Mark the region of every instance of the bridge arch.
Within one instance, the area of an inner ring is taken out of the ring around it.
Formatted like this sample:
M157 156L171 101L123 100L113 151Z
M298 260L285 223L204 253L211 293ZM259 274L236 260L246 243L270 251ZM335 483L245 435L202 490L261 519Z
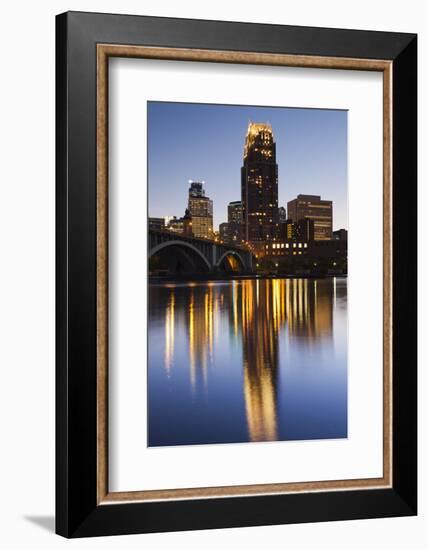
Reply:
M246 266L245 262L241 255L237 251L233 250L226 250L220 257L217 262L216 265L217 268L225 267L227 271L241 271L245 270ZM233 259L235 261L230 261Z
M155 256L160 254L167 259L171 271L176 272L180 270L176 269L178 265L184 265L184 271L186 271L186 265L189 271L211 271L211 264L204 254L195 246L191 243L186 241L177 239L177 240L164 241L158 244L149 250L148 256L149 260ZM171 254L165 255L167 252L171 252Z

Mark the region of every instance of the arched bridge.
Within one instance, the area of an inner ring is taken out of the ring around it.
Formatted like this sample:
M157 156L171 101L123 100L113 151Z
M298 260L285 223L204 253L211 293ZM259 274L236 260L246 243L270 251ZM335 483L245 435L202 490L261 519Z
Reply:
M193 237L167 231L149 230L148 254L151 270L167 271L173 273L198 273L219 271L234 272L251 272L253 268L253 254L245 248L224 243L220 243L200 238Z

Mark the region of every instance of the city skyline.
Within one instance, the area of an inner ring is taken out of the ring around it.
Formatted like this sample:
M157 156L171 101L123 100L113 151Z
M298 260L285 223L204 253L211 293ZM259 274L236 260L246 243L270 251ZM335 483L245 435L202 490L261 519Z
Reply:
M204 181L206 193L214 203L214 229L218 230L219 225L227 220L227 209L229 202L240 200L240 172L243 158L245 138L249 120L268 123L272 126L277 148L279 206L287 207L287 203L299 194L315 194L332 201L334 205L333 229L348 228L347 217L347 111L271 107L260 107L154 102L148 102L148 137L149 217L184 216L189 180Z
M148 268L148 447L346 438L348 434L347 394L347 112L337 111L148 102L148 192L149 204L147 264Z

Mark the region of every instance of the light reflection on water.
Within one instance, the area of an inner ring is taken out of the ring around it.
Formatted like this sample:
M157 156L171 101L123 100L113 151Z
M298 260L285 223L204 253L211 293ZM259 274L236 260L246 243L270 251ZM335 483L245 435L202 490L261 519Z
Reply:
M149 370L148 374L149 446L334 438L347 437L347 279L323 279L261 279L149 285Z

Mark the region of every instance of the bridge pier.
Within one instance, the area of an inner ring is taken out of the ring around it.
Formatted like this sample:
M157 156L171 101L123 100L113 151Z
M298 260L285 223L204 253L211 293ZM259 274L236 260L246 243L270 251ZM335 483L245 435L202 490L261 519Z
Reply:
M212 267L212 271L214 271L216 270L217 262L217 245L215 244L213 244L212 248L211 261Z

